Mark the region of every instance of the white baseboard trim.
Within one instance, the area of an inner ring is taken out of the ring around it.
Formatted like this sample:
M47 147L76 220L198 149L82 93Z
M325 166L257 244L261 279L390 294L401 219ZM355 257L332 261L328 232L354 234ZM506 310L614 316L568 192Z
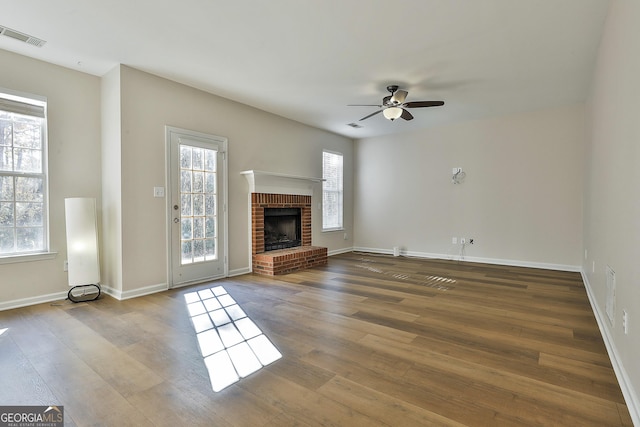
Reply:
M582 268L581 273L588 297L612 364L615 373L621 388L628 409L634 425L640 426L640 400L626 371L623 365L607 324L605 316L598 305L587 275Z
M101 288L103 292L111 296L116 299L120 300L124 300L155 293L165 291L168 289L166 282L161 284L151 285L143 287L125 291L114 289L106 285L101 284Z
M332 256L344 253L352 252L355 249L352 247L347 247L349 248L345 248L328 251L328 256Z
M63 300L67 298L68 290L66 291L58 292L49 294L32 297L25 298L2 302L0 302L0 311L8 310L33 305L55 301Z
M498 259L478 257L466 256L462 259L458 256L453 256L449 254L444 254L430 253L411 251L401 251L401 256L406 256L410 257L436 259L450 260L466 262L472 262L499 265L523 267L574 272L581 272L581 266L533 262L507 259ZM361 252L369 252L373 253L393 255L393 250L389 249L354 247L352 251Z
M232 270L230 270L227 277L233 277L251 273L252 271L251 267L248 266L248 267L241 268Z

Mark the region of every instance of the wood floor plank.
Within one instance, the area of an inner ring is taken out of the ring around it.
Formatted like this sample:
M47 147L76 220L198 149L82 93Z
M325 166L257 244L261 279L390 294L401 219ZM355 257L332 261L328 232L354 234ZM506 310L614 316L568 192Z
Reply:
M0 388L0 402L4 405L61 405L62 403L57 399L48 386L46 382L32 366L28 357L22 352L20 347L13 340L16 331L11 331L3 333L0 337L0 368L2 385Z
M461 427L465 425L388 395L382 392L366 387L337 375L318 390L323 394L335 398L364 413L370 413L372 418L393 426L404 426L419 425L439 427Z
M0 404L63 404L68 426L150 425L291 426L633 426L579 273L442 260L400 257L354 252L330 257L328 265L273 278L248 274L122 301L104 295L97 301L74 304L67 300L0 312L0 348ZM283 357L215 393L185 299L197 292L222 286Z

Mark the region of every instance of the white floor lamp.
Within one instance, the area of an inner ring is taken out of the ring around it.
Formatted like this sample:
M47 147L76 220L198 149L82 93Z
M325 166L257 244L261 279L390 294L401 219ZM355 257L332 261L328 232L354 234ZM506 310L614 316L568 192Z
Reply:
M68 282L71 287L67 297L74 302L94 300L100 296L100 271L98 245L96 202L95 198L65 198L66 235L67 242Z

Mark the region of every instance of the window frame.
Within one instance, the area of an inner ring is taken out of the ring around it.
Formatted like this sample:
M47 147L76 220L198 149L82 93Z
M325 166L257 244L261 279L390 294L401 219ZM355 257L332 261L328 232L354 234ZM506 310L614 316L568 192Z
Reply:
M322 157L322 176L323 180L322 185L322 232L340 231L344 231L344 154L340 152L324 149L323 148ZM325 154L336 156L340 156L341 162L339 181L339 190L326 190L328 179L325 173ZM326 227L325 219L327 215L325 209L327 207L325 201L325 193L339 194L340 199L339 226Z
M0 98L8 101L4 105L13 104L23 104L25 110L19 111L19 105L14 110L0 105L0 111L12 112L26 116L40 117L38 113L42 114L40 126L41 148L41 171L33 172L1 171L0 175L14 177L36 177L42 179L42 230L43 236L41 249L29 251L9 252L0 254L0 264L49 259L55 257L56 253L50 251L50 227L49 188L48 141L47 97L12 90L0 87Z

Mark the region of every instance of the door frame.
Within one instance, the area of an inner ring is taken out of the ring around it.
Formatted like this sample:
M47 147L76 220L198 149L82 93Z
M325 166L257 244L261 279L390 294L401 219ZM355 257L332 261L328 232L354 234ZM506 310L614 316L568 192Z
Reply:
M165 196L166 248L167 246L167 289L187 286L204 281L216 279L229 276L228 247L228 139L224 137L186 129L165 125L165 175L166 179L165 186L167 190ZM173 280L173 258L172 231L173 227L172 216L172 202L173 196L172 181L174 173L171 167L171 138L172 134L178 134L197 139L215 140L223 149L218 151L222 154L223 173L222 176L222 186L223 196L219 203L222 209L222 214L224 225L222 230L218 229L224 240L222 247L224 252L223 269L223 275L199 279L191 282L187 282L174 285Z

